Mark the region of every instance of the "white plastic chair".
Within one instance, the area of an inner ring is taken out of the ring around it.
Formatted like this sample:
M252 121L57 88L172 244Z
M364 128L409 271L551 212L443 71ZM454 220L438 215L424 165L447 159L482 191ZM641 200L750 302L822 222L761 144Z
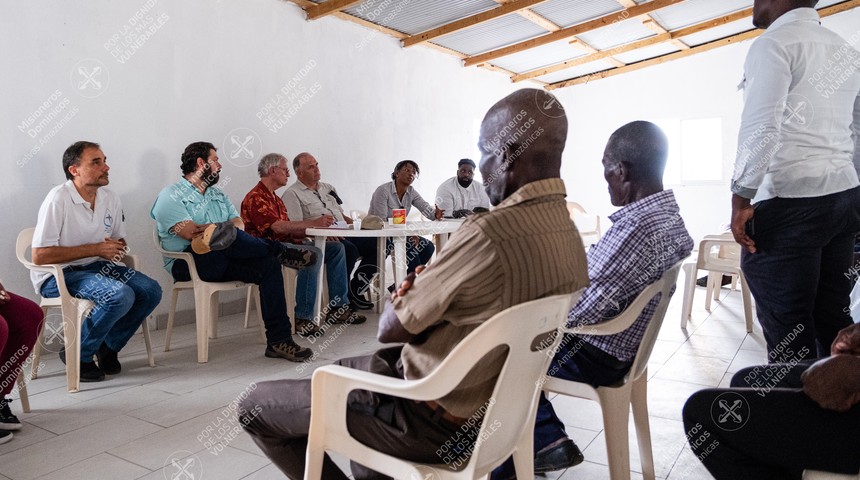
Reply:
M198 363L208 363L208 347L210 338L217 338L218 300L218 292L233 290L246 289L249 297L253 297L256 302L261 338L265 344L265 331L260 307L259 290L257 285L238 281L214 282L206 282L199 278L192 254L187 252L174 252L163 250L157 232L154 228L152 236L156 249L162 256L187 262L191 280L173 283L172 291L165 336L165 352L169 351L177 301L180 290L192 289L194 294L198 357ZM250 307L250 300L246 303L245 322L247 326Z
M287 306L287 313L291 319L295 319L296 297L295 295L298 270L287 267L282 267L282 274L284 281L284 293ZM246 302L246 313L244 323L244 328L249 328L249 314L251 306L252 295L248 295ZM293 321L292 328L292 333L296 333L295 328L295 321ZM259 309L259 302L256 307Z
M601 237L600 218L598 215L594 215L588 214L582 206L575 202L567 202L567 207L571 217L578 229L583 241L584 245L589 246L599 241Z
M645 480L653 480L655 476L647 404L647 365L668 306L672 289L675 285L682 263L678 263L664 273L661 278L647 287L620 315L606 322L577 328L565 328L565 333L596 335L610 335L622 332L630 328L654 296L661 294L656 310L646 329L632 365L627 375L616 385L594 388L588 384L550 377L542 388L548 392L556 392L565 395L597 401L601 406L611 480L629 480L630 472L628 420L631 404L640 453L643 476Z
M501 345L507 345L509 350L491 397L496 402L488 402L478 438L485 440L476 443L468 463L459 471L450 470L446 465L428 465L438 473L438 480L483 478L513 453L519 478L533 478L533 431L541 376L545 373L560 336L555 333L566 317L571 305L579 296L580 292L572 295L559 295L529 302L512 307L492 317L461 341L431 374L421 380L404 380L339 366L322 366L313 373L311 420L306 461L305 480L320 480L325 452L336 452L358 461L363 465L397 479L425 478L420 469L424 467L380 452L357 441L348 433L346 421L346 403L349 392L355 389L368 390L408 399L426 401L442 398L456 387L472 367L481 361L487 352ZM505 427L493 433L487 429L500 420Z
M65 284L62 266L58 264L35 265L27 255L27 251L31 246L35 228L26 228L19 233L16 243L16 255L19 261L30 271L47 272L54 276L60 293L60 297L50 298L40 297L40 305L47 319L47 311L51 308L60 308L63 319L67 382L69 393L79 392L80 386L80 351L82 319L95 307L94 303L88 300L75 298L67 289ZM150 367L156 366L152 351L148 320L141 323ZM31 378L37 378L41 352L41 342L37 342L34 347ZM126 255L123 260L124 264L130 268L136 268L136 255ZM38 337L41 338L44 328L44 321Z
M803 480L860 480L860 471L857 475L849 474L841 474L828 472L809 470L805 470L803 473Z
M685 329L691 315L693 298L696 287L696 278L699 270L708 270L709 287L707 291L706 308L710 310L711 297L718 299L722 274L737 276L740 281L746 327L747 333L752 332L753 319L752 310L752 300L746 280L740 267L740 247L729 232L721 235L708 235L699 244L697 261L685 263L683 267L686 276L682 309L681 328ZM719 250L715 253L710 251L715 247Z

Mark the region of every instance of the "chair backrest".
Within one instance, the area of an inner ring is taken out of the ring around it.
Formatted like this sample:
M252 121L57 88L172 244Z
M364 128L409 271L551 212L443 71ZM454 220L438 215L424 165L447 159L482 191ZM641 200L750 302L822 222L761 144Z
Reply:
M646 328L630 369L624 380L625 383L637 379L644 372L666 313L673 289L675 286L683 261L677 263L664 272L660 278L646 287L630 304L624 311L610 320L598 324L581 327L565 328L564 332L579 335L610 335L622 332L630 328L639 317L644 309L656 295L660 294L660 299L653 315Z
M507 346L508 352L489 401L485 404L482 425L469 462L469 468L479 469L490 468L511 453L527 425L532 425L543 378L561 337L557 331L566 319L570 307L579 297L581 291L574 294L552 296L514 306L493 316L458 344L446 358L428 378L441 376L451 387L456 386L474 365L478 364L487 353L500 346Z
M740 268L740 245L736 243L731 233L727 232L719 235L708 235L700 242L698 251L697 268L700 269L725 273L732 273ZM711 253L711 250L716 247L719 250L715 253Z
M627 381L636 380L642 375L646 368L662 324L683 262L679 262L664 272L663 276L644 290L630 306L637 307L631 314L635 312L634 321L654 296L660 293L660 299L653 315L649 322L639 346L632 366L627 376Z
M592 244L599 240L601 236L600 221L600 217L597 215L588 214L582 206L575 202L567 202L567 208L571 218L579 231L580 234L585 240L594 240L586 243Z
M48 273L57 277L57 285L61 297L71 297L66 288L65 283L62 277L62 269L54 265L37 265L32 262L32 251L28 256L28 250L31 250L32 241L34 234L35 228L31 227L22 230L17 237L15 253L18 261L30 271L34 271Z
M193 257L194 256L187 252L174 252L163 249L158 233L157 227L152 229L152 237L155 248L162 256L179 260L184 260L188 265L189 272L192 280L196 283L201 281L198 276L195 262Z

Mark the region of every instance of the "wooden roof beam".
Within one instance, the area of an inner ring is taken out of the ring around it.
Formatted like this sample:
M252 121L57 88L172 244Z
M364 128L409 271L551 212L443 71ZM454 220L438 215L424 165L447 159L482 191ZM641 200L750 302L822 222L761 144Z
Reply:
M563 81L553 83L547 86L546 90L552 90L587 83L591 81L603 79L655 65L666 63L671 61L718 48L727 45L737 43L760 36L766 31L758 28L693 47L689 49L627 65L622 67L594 73ZM721 18L699 24L672 32L671 35L683 36L727 23L726 19L735 15L746 13L746 17L751 15L751 8ZM860 7L860 0L847 0L819 10L819 16L823 18ZM701 28L706 24L715 24L711 27Z
M464 66L471 66L486 62L493 59L509 55L554 42L570 38L580 34L648 13L682 2L684 0L653 0L647 3L641 4L588 21L522 42L498 49L469 57L464 60Z
M752 7L716 19L710 20L679 29L614 47L605 51L601 51L584 57L580 57L560 63L521 73L512 77L512 81L517 82L534 78L606 58L612 55L616 55L666 42L706 30L718 27L748 17L752 14Z
M455 21L412 36L407 37L402 40L402 47L408 47L415 45L477 25L507 15L514 13L526 8L545 2L546 0L514 0L493 9L460 19Z
M586 52L586 54L594 54L599 53L599 51L581 39L576 38L570 41L570 45L582 51ZM617 67L621 67L626 65L625 63L610 56L603 57L610 63Z
M362 0L329 0L321 4L318 4L305 8L308 20L314 20L322 17L351 7L362 2Z
M561 29L561 27L548 19L528 8L517 12L517 14L550 32L553 32ZM501 5L509 3L514 0L492 0Z

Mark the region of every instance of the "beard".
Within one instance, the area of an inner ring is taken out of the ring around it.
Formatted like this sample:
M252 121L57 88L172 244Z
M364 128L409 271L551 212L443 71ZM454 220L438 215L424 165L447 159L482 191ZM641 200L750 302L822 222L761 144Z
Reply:
M459 177L457 179L459 185L464 188L468 188L471 184L473 181L473 179L463 179Z
M201 179L207 186L211 186L215 185L219 182L220 178L220 172L213 171L211 166L207 163L204 167L202 174Z

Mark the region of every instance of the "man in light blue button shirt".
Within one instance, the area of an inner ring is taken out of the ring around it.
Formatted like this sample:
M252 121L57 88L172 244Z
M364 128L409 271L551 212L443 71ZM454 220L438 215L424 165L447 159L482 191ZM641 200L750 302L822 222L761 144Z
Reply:
M854 238L860 227L860 191L857 172L860 119L860 55L850 42L821 26L819 14L813 9L817 2L806 0L756 0L753 9L753 25L768 30L751 45L745 64L744 92L745 101L732 186L732 234L743 247L742 268L757 304L758 317L764 332L770 362L788 362L825 356L838 331L851 323L848 306L851 284L847 274L851 266Z

